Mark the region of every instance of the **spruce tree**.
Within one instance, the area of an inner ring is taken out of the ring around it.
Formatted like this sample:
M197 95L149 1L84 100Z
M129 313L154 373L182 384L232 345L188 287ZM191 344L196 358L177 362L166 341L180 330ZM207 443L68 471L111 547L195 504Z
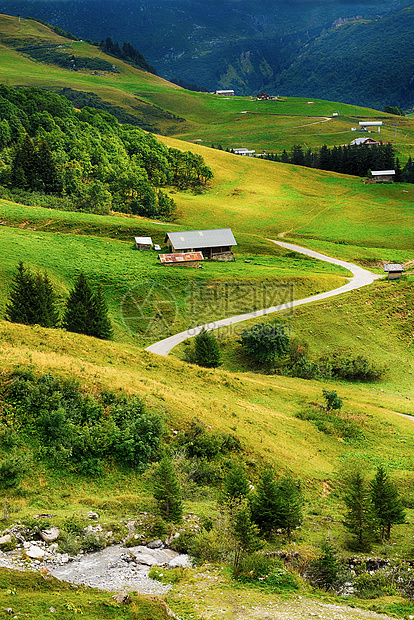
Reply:
M164 456L161 461L155 475L153 493L156 500L159 512L168 521L177 522L181 521L183 509L180 486L174 470L173 464L170 458Z
M351 475L346 484L346 489L343 498L345 504L347 508L344 523L345 528L354 536L353 547L360 551L369 550L372 537L373 522L372 518L369 491L367 488L365 481L361 473L358 471Z
M62 326L69 331L83 334L103 339L110 338L112 331L107 308L101 287L94 293L84 274L81 272L68 298Z
M93 335L94 336L101 339L109 339L112 337L113 333L111 322L108 313L108 308L101 284L99 284L94 296L95 321L92 327Z
M294 480L291 476L284 476L279 483L280 499L280 518L279 527L285 531L289 540L291 539L292 531L302 524L302 519L303 497L300 484L299 482Z
M393 483L389 478L387 473L381 464L377 469L374 480L370 483L371 499L372 507L375 520L380 530L381 540L385 539L390 540L391 526L394 524L401 524L405 522L405 515L397 489Z
M249 493L250 489L249 480L248 480L244 466L240 463L232 462L224 478L223 485L223 492L226 499L235 500L239 500L246 497Z
M38 273L34 275L20 262L17 269L17 273L13 280L9 300L6 307L6 317L9 321L19 323L30 325L38 324L44 327L56 327L59 318L56 306L56 296L47 274Z
M253 520L259 527L262 534L269 537L274 529L279 528L281 521L281 495L279 487L274 477L274 472L270 469L266 469L263 473L258 483L256 489L252 502L252 516Z
M38 273L35 277L35 287L37 295L37 306L36 310L38 315L37 318L36 323L44 327L53 328L57 326L59 319L59 313L57 309L57 298L51 282L47 274Z
M210 368L217 367L221 362L221 354L219 345L215 336L211 331L208 331L203 328L201 332L194 338L194 353L195 361L198 365Z

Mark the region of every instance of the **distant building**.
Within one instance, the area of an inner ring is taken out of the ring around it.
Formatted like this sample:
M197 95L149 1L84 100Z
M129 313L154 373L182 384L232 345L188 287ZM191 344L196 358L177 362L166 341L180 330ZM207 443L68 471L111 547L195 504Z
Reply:
M235 94L234 90L216 90L215 93L216 95L229 96L234 96Z
M231 261L235 260L232 251L232 246L238 245L230 228L225 229L199 230L192 231L168 232L165 238L166 245L171 248L172 253L201 252L204 258L216 260Z
M385 264L384 265L384 271L389 273L388 274L388 280L391 280L400 279L404 270L403 264L391 263L387 263Z
M277 96L272 96L265 93L259 93L261 94L257 95L256 99L260 101L265 100L263 101L270 100L274 100L278 98Z
M382 144L382 142L372 139L374 138L366 137L358 137L350 142L350 146L378 146Z
M251 157L255 154L255 150L249 150L246 148L234 148L236 149L232 149L233 153L237 155L247 156Z
M152 243L152 238L150 237L135 237L135 245L136 249L141 250L151 250L153 244Z
M395 174L395 170L382 170L380 171L371 171L371 175L373 180L377 183L384 182L393 182Z

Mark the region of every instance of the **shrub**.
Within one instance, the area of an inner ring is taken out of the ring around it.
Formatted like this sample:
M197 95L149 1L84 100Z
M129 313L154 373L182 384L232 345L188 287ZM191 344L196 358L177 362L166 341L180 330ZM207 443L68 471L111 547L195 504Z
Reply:
M194 558L196 562L201 564L205 562L210 562L214 563L224 561L228 561L231 559L233 549L228 537L223 531L214 528L210 531L202 530L189 544L189 554Z
M3 552L11 551L15 550L17 546L17 542L16 538L12 536L10 541L0 544L0 547Z
M62 530L68 533L77 534L75 535L83 534L88 522L86 518L79 514L73 514L67 517L66 517L62 525Z
M368 572L364 572L356 578L354 585L357 596L364 599L372 599L384 596L391 596L396 594L396 587L390 570L386 569L384 570L380 569L372 573Z
M71 556L75 556L79 554L80 550L80 545L76 537L73 533L61 530L58 540L58 552L64 554L62 553L66 553Z
M251 359L259 364L273 363L278 359L287 355L290 350L290 342L286 327L282 325L278 325L274 323L259 323L247 329L242 332L240 341L247 354Z
M94 532L92 531L87 533L84 539L81 544L82 549L85 551L97 551L103 549L106 545L106 541L104 533L100 532Z
M319 557L312 561L305 575L312 585L327 590L335 590L339 589L346 579L344 573L342 563L338 558L336 549L327 541L324 541L321 546L321 551Z
M196 364L209 368L214 368L220 365L221 361L221 354L219 345L217 339L212 331L208 331L203 328L201 332L194 337L194 359Z
M31 459L29 455L12 454L3 459L3 460L0 464L0 487L5 488L14 488L18 486L23 478L30 468L30 463Z
M277 568L283 568L283 563L279 559L271 558L261 553L253 553L241 559L237 569L237 575L235 575L239 581L253 582L263 578L267 578L270 573Z

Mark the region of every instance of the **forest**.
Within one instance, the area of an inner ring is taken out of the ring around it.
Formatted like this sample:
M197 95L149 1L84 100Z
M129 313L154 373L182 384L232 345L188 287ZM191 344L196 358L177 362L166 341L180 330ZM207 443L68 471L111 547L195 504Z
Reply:
M65 98L54 93L35 88L10 88L1 84L0 89L0 197L25 203L108 215L111 210L159 219L169 219L174 216L175 203L162 188L171 187L200 191L214 175L201 156L165 147L154 136L128 124L121 125L116 118L107 112L87 106L79 111ZM53 196L53 204L46 200L48 196Z

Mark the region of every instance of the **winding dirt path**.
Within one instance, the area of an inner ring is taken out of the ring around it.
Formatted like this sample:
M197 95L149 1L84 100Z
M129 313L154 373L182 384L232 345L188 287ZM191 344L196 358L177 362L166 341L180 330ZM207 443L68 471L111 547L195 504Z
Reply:
M233 325L237 323L269 314L292 308L338 295L371 284L377 279L384 276L375 274L354 264L327 256L318 252L292 244L280 241L272 240L272 242L286 249L304 254L310 257L344 267L351 272L353 276L348 283L338 288L302 299L271 307L246 313L241 315L226 318L193 328L179 333L155 343L146 348L147 351L163 356L167 356L170 350L187 339L196 335L204 328L208 331L221 327Z

